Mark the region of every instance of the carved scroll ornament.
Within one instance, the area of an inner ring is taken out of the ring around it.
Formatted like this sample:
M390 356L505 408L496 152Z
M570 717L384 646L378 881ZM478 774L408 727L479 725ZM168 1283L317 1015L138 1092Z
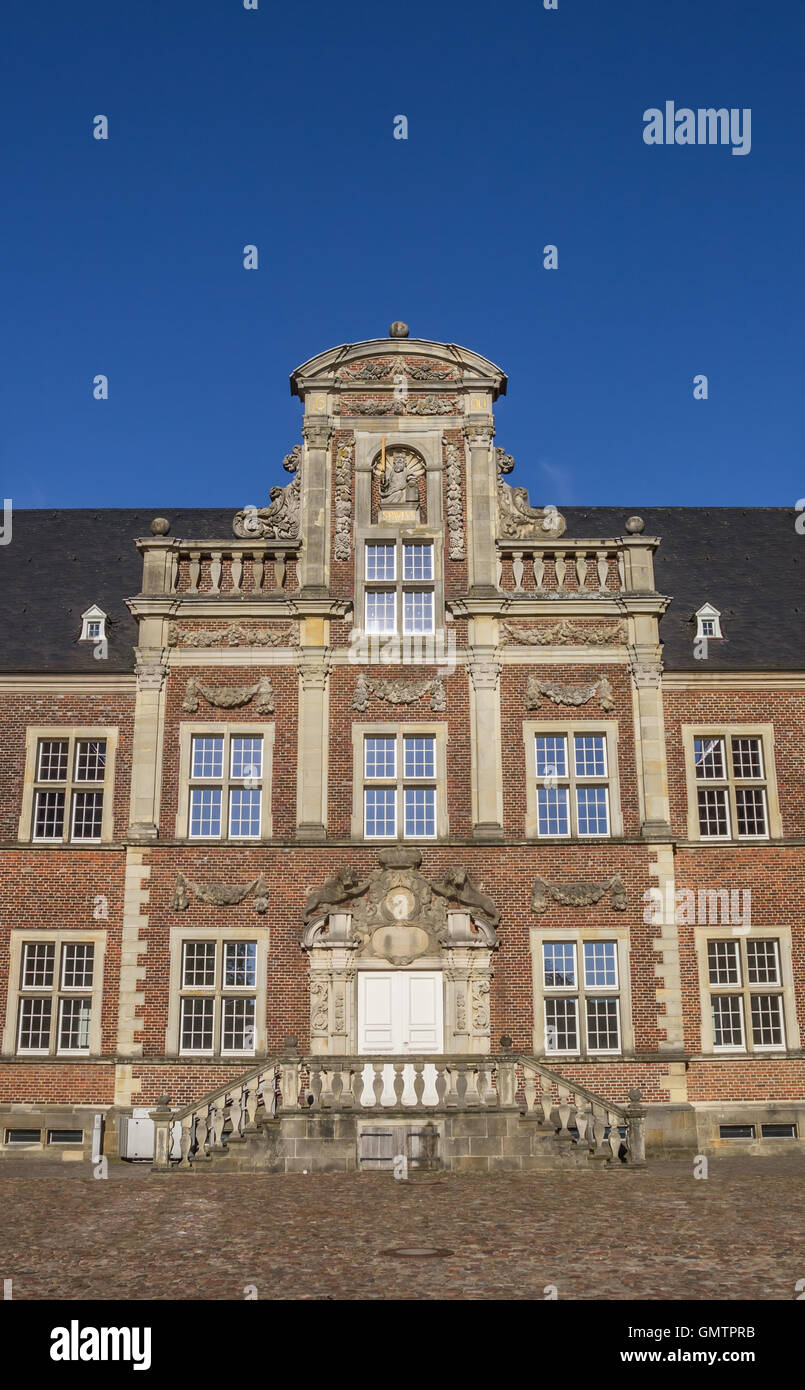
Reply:
M250 629L237 625L232 625L222 630L191 629L183 628L175 624L169 624L167 644L171 647L184 645L200 648L207 648L217 646L241 647L260 646L298 646L298 633L296 628L292 626L282 629Z
M575 882L561 885L551 884L539 877L535 880L531 903L532 909L537 913L544 913L548 908L549 897L561 905L570 906L590 906L596 904L608 891L611 896L611 906L617 910L623 910L627 907L626 889L618 874L599 882Z
M257 696L256 711L261 714L273 713L275 708L275 699L272 684L268 677L264 677L254 684L248 686L232 687L212 687L195 676L187 679L185 698L182 705L183 711L194 713L198 710L199 695L215 707L228 709L241 707Z
M261 914L267 910L268 902L268 887L262 874L244 886L220 884L202 884L188 879L181 872L177 876L171 908L175 911L185 911L189 905L189 894L204 902L219 906L237 905L253 892L255 910Z
M358 678L351 708L359 712L367 711L370 695L392 704L410 704L429 693L431 697L430 704L431 709L438 712L444 712L446 705L446 697L443 680L438 677L422 681L386 680L372 679L361 673Z
M445 508L448 528L449 546L449 559L462 561L465 557L465 541L462 493L462 464L463 450L453 443L447 443L445 447L446 463L446 497Z
M338 444L336 451L335 476L335 520L334 553L337 560L349 560L351 553L352 519L352 472L354 452L354 444L348 441Z
M502 448L495 448L498 478L497 489L499 534L503 537L513 539L557 539L566 531L566 519L553 507L534 508L530 503L527 489L522 487L513 488L503 480L502 474L511 472L514 466L514 459Z
M528 679L525 700L526 708L530 710L538 708L544 695L556 705L580 706L587 703L597 695L600 707L607 712L614 710L614 698L612 688L607 678L603 675L589 684L574 686L551 681L540 681L534 673Z
M233 520L233 530L235 535L243 539L296 539L299 534L301 483L300 467L304 450L304 445L296 445L283 460L283 469L296 475L290 483L284 487L275 486L269 490L270 504L264 508L249 506L238 512Z
M542 646L581 645L605 646L624 644L626 640L625 624L618 622L609 625L589 624L582 626L568 620L563 620L550 626L525 628L504 621L501 625L508 638L517 644Z

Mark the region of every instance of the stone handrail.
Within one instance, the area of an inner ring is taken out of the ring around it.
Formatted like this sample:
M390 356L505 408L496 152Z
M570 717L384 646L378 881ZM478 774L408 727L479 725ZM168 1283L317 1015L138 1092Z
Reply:
M630 1091L630 1104L622 1107L555 1073L534 1058L512 1053L494 1055L334 1056L300 1057L293 1054L266 1060L241 1077L178 1110L170 1111L168 1097L162 1097L151 1114L155 1127L154 1170L165 1171L174 1163L183 1168L202 1161L257 1132L260 1120L305 1113L357 1113L370 1116L395 1110L410 1113L444 1113L511 1108L565 1139L584 1146L596 1157L617 1158L624 1144L630 1164L641 1166L645 1161L644 1114L639 1091ZM178 1143L174 1133L177 1123L180 1128Z

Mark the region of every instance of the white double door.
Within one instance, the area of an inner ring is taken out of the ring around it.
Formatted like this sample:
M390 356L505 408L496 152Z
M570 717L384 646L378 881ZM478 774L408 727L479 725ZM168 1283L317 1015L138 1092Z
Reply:
M443 974L438 971L368 971L358 971L358 1050L360 1054L400 1056L442 1053L443 1049ZM384 1066L382 1104L394 1104L393 1065ZM425 1069L425 1104L436 1103L435 1067L429 1063ZM413 1066L405 1066L403 1105L413 1105L415 1101ZM368 1064L364 1071L363 1104L374 1104L373 1080L375 1072Z

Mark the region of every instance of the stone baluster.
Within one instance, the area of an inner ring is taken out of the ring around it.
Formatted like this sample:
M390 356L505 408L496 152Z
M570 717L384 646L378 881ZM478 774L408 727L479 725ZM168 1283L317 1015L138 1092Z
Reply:
M239 551L233 551L231 559L231 568L232 592L237 593L241 593L241 580L243 569L242 558L243 560L243 552Z
M181 1128L179 1144L180 1154L180 1162L179 1167L190 1167L190 1157L189 1157L193 1139L193 1125L194 1117L192 1113L183 1118L181 1122Z
M189 577L188 594L196 594L199 590L199 584L201 569L201 552L197 550L189 552Z
M515 1065L514 1061L506 1058L498 1062L496 1075L497 1087L497 1104L502 1107L513 1107L516 1102L516 1096L517 1082Z
M537 1084L537 1074L526 1069L524 1072L523 1087L525 1099L525 1112L528 1118L533 1118L536 1098Z
M256 594L262 591L264 574L265 552L261 550L253 552L252 557L253 590Z
M477 1067L477 1090L479 1101L479 1106L485 1108L492 1104L494 1097L490 1084L489 1072L487 1066L480 1061Z
M330 1098L332 1110L339 1111L343 1108L341 1101L344 1084L342 1072L339 1067L332 1072L330 1088Z
M609 1158L609 1148L605 1141L605 1137L607 1114L606 1110L598 1103L593 1103L593 1129L594 1148L595 1156Z
M579 551L576 556L576 560L575 564L578 589L583 591L587 586L586 582L587 574L587 557L585 552Z
M558 1110L560 1122L560 1132L563 1137L567 1135L571 1108L571 1101L573 1094L567 1087L560 1085L557 1087L559 1099Z
M382 1106L382 1100L384 1085L384 1063L375 1061L372 1065L374 1074L372 1086L374 1097L374 1106L379 1110Z
M554 565L558 591L564 591L564 584L567 568L564 550L555 551L554 560Z
M465 1107L468 1109L477 1109L480 1105L480 1099L478 1089L478 1075L476 1067L473 1065L465 1066L465 1072L467 1084L465 1099Z
M523 588L522 584L524 572L523 555L522 551L512 552L514 585L516 591L521 592Z
M620 590L624 591L626 587L625 572L625 559L623 551L619 551L617 557Z
M274 556L274 586L276 590L281 590L284 588L286 573L286 557L285 552L277 551Z
M320 1110L323 1084L322 1068L318 1065L311 1064L309 1074L309 1089L313 1097L312 1110Z
M401 1108L403 1103L403 1094L405 1087L404 1066L406 1065L402 1062L395 1062L393 1065L394 1074L393 1083L393 1088L396 1108Z
M533 553L533 572L536 590L541 590L544 588L545 574L545 562L542 550L535 550Z
M645 1138L645 1108L642 1104L642 1092L638 1089L631 1089L629 1093L629 1105L626 1110L628 1161L631 1166L645 1166L646 1161Z
M617 1160L621 1143L622 1141L619 1128L620 1122L620 1117L614 1112L610 1111L608 1116L609 1120L609 1137L608 1141L612 1156L613 1161Z
M466 1063L458 1063L456 1066L456 1086L457 1108L462 1111L467 1108L468 1070Z
M554 1130L555 1126L553 1118L553 1103L551 1082L545 1076L541 1080L541 1104L542 1118L541 1123L544 1128Z
M458 1109L459 1100L457 1086L457 1080L458 1074L456 1065L452 1064L447 1068L447 1072L449 1079L449 1089L446 1099L446 1105L448 1109Z
M592 1107L589 1101L584 1101L577 1097L576 1120L576 1126L578 1130L580 1147L590 1148L592 1140Z
M229 1140L237 1141L242 1139L242 1121L244 1110L244 1098L245 1086L234 1089L230 1104L229 1114L231 1122L231 1129Z
M441 1109L444 1108L448 1085L448 1079L447 1070L443 1064L437 1062L436 1067L436 1073L435 1088L437 1099L437 1107Z
M600 592L606 592L608 588L609 562L608 552L600 549L597 553L597 572Z
M226 1097L222 1098L212 1107L214 1116L212 1130L212 1137L213 1147L219 1150L224 1148L223 1137L223 1133L227 1112Z
M207 1156L208 1148L208 1139L209 1129L207 1108L202 1107L195 1115L195 1160L202 1159Z
M414 1080L413 1084L415 1099L415 1104L417 1108L422 1108L425 1086L425 1081L424 1074L425 1064L421 1062L416 1062L413 1064L414 1070Z
M256 1131L256 1117L258 1105L258 1081L251 1082L246 1090L245 1102L246 1116L246 1122L244 1128L244 1133L250 1133ZM268 1082L263 1083L267 1086Z
M179 555L175 551L170 554L168 561L167 578L167 591L170 593L175 593L177 588L179 564Z

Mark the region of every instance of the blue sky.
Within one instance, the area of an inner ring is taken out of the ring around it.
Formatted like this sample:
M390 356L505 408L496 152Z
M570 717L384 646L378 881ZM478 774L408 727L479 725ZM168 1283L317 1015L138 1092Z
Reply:
M805 493L802 437L805 6L737 0L561 0L555 13L536 0L326 4L286 5L270 0L247 12L241 0L39 0L7 10L2 23L3 209L0 230L4 335L0 488L18 507L232 505L264 501L301 429L287 378L296 365L331 345L385 335L393 318L410 323L412 335L456 342L484 353L508 371L510 395L498 405L498 434L537 503L791 505ZM678 106L752 108L752 151L741 158L724 146L646 146L642 113L669 100ZM91 382L98 372L109 378L109 400L94 401ZM260 270L244 271L242 247L259 246ZM559 246L559 270L544 270L542 247ZM109 140L91 138L96 114L109 117ZM709 399L693 400L693 377L708 375ZM397 114L409 118L408 141L392 138Z

